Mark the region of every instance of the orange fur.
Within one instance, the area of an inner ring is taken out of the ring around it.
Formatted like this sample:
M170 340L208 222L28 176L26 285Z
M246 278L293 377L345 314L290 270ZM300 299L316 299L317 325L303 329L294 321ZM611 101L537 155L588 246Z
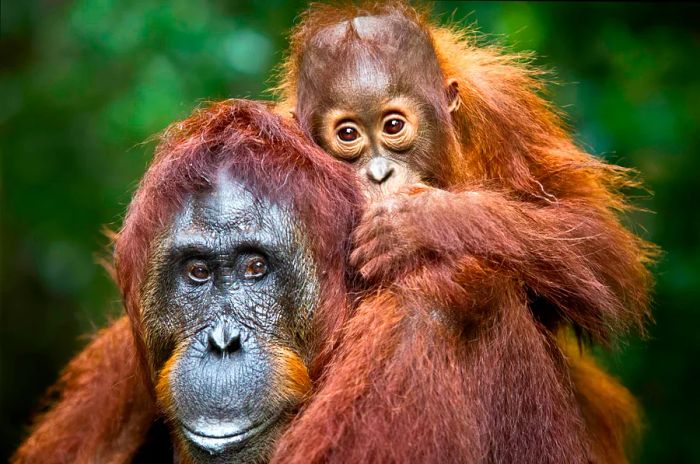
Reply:
M59 382L51 389L61 395L49 411L37 418L31 435L16 452L12 459L12 463L84 463L89 462L120 463L128 461L142 444L155 416L155 406L146 381L141 375L130 325L127 318L123 317L114 322L110 327L99 332L92 343L87 347L65 368Z
M625 463L626 436L638 425L636 407L627 390L596 366L586 353L577 354L557 336L571 322L585 334L605 343L630 329L641 330L648 315L649 263L653 261L655 248L621 227L619 213L630 209L620 191L634 184L631 171L602 162L577 147L541 93L543 86L539 73L523 63L521 57L477 46L465 29L439 25L402 3L377 3L339 10L322 5L310 8L292 37L291 56L283 65L278 112L288 114L295 106L299 54L313 31L361 13L399 12L419 24L431 39L446 79L457 79L461 102L453 120L443 122L456 128L445 177L463 207L473 208L473 224L446 214L441 240L467 256L446 259L442 268L422 255L409 270L383 282L383 290L363 300L352 318L345 314L339 273L329 277L328 298L337 302L324 308L318 335L327 341L311 367L315 395L284 438L276 459L281 462L347 461L353 457L420 460L512 462L519 461L577 462L583 455L591 462ZM36 430L14 456L14 462L86 462L97 456L103 462L121 462L138 446L156 413L147 381L119 381L139 374L137 344L123 319L109 329L70 364L57 388L62 394L58 404L37 422ZM137 295L150 235L163 224L157 210L177 202L147 184L140 198L143 216L153 219L132 226L123 283L135 330L139 334ZM165 158L172 149L185 158L200 139L209 142L220 136L227 109L224 104L189 121L158 155ZM553 302L559 323L546 327L533 316L525 289L534 287ZM466 241L455 229L473 233L484 225L504 231L503 220L524 233L503 244L499 234L486 235L482 245ZM282 363L295 380L285 388L300 394L308 385L295 360ZM470 189L485 193L493 201L482 204L462 198ZM561 442L537 456L539 442ZM515 385L528 392L542 391L542 397L519 395ZM415 246L425 251L426 238L413 236ZM603 288L606 298L596 302L591 294ZM163 204L149 203L149 195L167 198ZM392 268L375 266L381 280ZM426 225L418 217L407 215L419 228ZM318 240L338 240L337 234L327 233ZM324 210L333 202L317 199ZM527 228L533 224L545 224L545 229ZM116 394L105 398L105 394L116 386Z
M293 403L297 403L306 397L310 392L312 388L312 382L307 368L300 356L296 353L289 349L284 347L273 347L273 353L272 358L275 368L278 373L275 377L283 382L275 388L275 394L279 395L283 398L291 399Z
M158 375L158 381L156 385L156 397L159 403L160 409L170 416L172 415L173 403L171 388L170 383L170 378L175 367L184 350L181 349L176 349L163 366Z
M593 441L597 445L595 449L595 462L606 463L628 463L627 456L631 447L639 438L641 431L639 412L637 402L630 392L613 377L597 366L592 356L586 353L578 343L571 341L564 344L564 350L573 382L576 386L575 392Z
M172 373L184 350L177 347L173 353L163 366L158 375L158 380L156 386L156 396L160 410L165 416L167 420L172 420L174 416L174 408L171 388L170 384ZM171 432L171 435L178 459L183 464L188 464L194 462L182 435L178 432Z
M438 110L444 126L453 128L452 143L439 169L439 185L448 187L451 193L411 192L386 207L382 204L367 213L356 236L353 258L365 277L385 287L400 279L409 291L421 287L422 297L448 311L444 316L454 321L489 321L503 277L513 280L531 291L532 307L554 340L571 325L582 337L607 344L631 330L643 331L649 316L649 289L653 281L647 267L655 260L657 249L623 227L619 215L631 209L621 192L625 189L638 186L632 170L607 164L577 147L560 118L542 95L545 90L541 72L529 66L523 56L505 53L501 48L477 46L473 31L454 25L441 26L430 20L428 10L417 10L400 1L310 6L291 35L290 55L280 68L279 112L294 112L308 131L310 111L298 100L300 68L307 44L324 28L346 22L350 31L352 18L371 14L403 19L418 25L433 46L445 82L457 82L460 100L455 113ZM594 461L625 463L626 440L638 427L637 406L628 391L599 368L588 355L568 356L568 372L592 448L585 453ZM433 261L464 265L474 274L445 270L451 278L420 274L422 267ZM320 428L308 421L283 444L285 459L301 449L290 441L304 442L304 437ZM310 417L323 421L323 411L312 406ZM329 381L328 394L345 387L340 383ZM356 46L364 45L350 32L344 39ZM346 446L363 446L356 435ZM318 442L318 456L327 456Z
M170 373L178 357L177 350L158 374L146 360L144 337L141 327L143 282L152 246L189 195L210 190L216 172L225 169L260 195L291 207L302 228L314 238L308 249L319 269L318 296L311 323L315 327L313 349L304 361L292 351L277 348L277 372L286 376L276 393L295 403L305 396L335 349L337 333L347 319L347 258L351 231L361 208L362 196L350 169L328 157L301 133L294 122L274 116L263 103L230 99L196 111L190 118L174 124L163 134L155 156L131 202L123 227L116 239L115 251L116 273L128 315L98 334L93 342L69 364L55 389L61 395L46 414L38 418L31 434L15 454L13 463L129 462L145 446L146 452L169 453L170 449L148 449L149 429L165 415L172 414L172 400L168 384ZM171 443L179 460L189 462L192 458L176 435ZM160 442L157 436L155 446L168 445Z

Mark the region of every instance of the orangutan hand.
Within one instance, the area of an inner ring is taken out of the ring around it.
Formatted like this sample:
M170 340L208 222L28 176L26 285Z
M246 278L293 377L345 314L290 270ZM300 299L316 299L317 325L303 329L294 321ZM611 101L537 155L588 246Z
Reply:
M437 258L437 253L444 248L438 241L445 236L444 224L441 219L448 210L455 195L449 192L417 184L369 205L353 235L354 250L350 256L351 263L366 280L373 281L379 279L384 280L403 275L422 263Z

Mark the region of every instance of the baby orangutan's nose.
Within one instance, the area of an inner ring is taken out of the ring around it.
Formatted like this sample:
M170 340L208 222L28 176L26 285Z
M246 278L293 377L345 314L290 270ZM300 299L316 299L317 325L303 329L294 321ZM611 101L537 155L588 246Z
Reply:
M367 164L366 172L369 179L373 182L380 184L389 179L394 171L394 168L391 162L385 158L381 157L375 157Z

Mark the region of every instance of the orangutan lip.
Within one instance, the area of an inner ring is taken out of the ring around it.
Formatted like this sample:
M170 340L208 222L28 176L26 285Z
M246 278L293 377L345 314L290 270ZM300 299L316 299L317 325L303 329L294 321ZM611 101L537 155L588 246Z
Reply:
M232 447L242 447L248 440L262 432L270 426L276 420L278 416L274 416L264 421L245 430L229 434L215 434L211 432L195 431L182 424L183 433L188 440L198 447L212 455L219 454Z

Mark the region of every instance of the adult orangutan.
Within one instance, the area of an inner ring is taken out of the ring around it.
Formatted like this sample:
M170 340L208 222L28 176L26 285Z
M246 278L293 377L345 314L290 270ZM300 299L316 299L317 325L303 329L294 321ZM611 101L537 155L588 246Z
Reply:
M373 203L356 232L353 260L367 280L386 288L375 299L364 303L348 330L377 325L387 331L375 344L341 346L327 384L283 440L279 454L292 462L409 460L513 462L625 462L625 438L636 425L636 406L629 393L588 359L566 335L570 327L581 337L604 343L630 329L642 330L648 313L649 263L655 249L621 226L616 213L627 208L618 190L631 184L624 169L605 164L576 147L547 103L536 93L542 88L532 71L510 56L471 45L464 30L438 26L405 4L391 2L345 8L317 5L308 10L292 35L291 54L283 68L280 110L293 112L308 134L329 153L355 166ZM453 324L474 345L459 351L442 336L428 337L401 326L397 321L415 317L417 307ZM439 408L430 387L435 372L452 371L454 395ZM410 408L422 408L431 403L423 418L427 424L439 424L443 434L419 433L410 418L422 417ZM554 358L557 369L536 375L545 357ZM539 385L545 376L552 385L549 399ZM332 408L354 412L336 415L327 413ZM415 363L434 368L411 369Z
M97 341L67 367L62 380L63 399L46 417L14 457L14 462L168 462L261 462L267 458L279 433L304 399L333 347L335 335L346 318L346 276L349 236L363 201L352 172L314 146L293 124L269 112L263 104L241 101L217 103L170 127L163 136L154 159L133 198L115 244L116 271L135 338L126 337L128 327L123 320L98 337ZM152 424L155 414L164 417L170 438L158 430L163 424ZM94 401L99 396L106 407Z

